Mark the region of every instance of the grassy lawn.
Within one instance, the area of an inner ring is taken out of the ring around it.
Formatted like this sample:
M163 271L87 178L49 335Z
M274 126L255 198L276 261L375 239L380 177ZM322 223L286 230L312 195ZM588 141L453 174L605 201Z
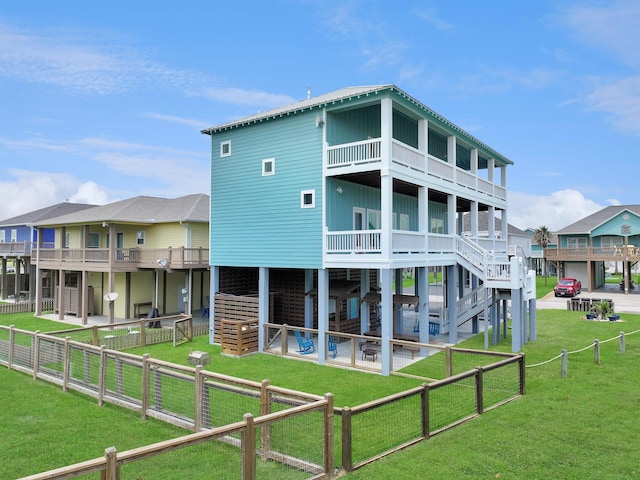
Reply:
M627 353L620 354L618 340L601 345L601 365L595 365L592 349L570 356L567 379L560 378L560 360L527 370L527 395L442 434L350 474L344 478L452 478L457 479L500 478L625 479L640 475L640 445L633 439L637 428L637 407L640 400L640 334L627 336ZM14 478L102 455L106 447L114 446L120 451L184 434L183 430L152 420L141 422L137 414L109 405L98 407L96 401L75 393L65 394L57 387L33 380L29 376L0 368L0 416L0 444L4 458L16 459L0 463L0 478ZM319 394L334 393L336 406L351 406L414 386L418 381L326 367L284 358L258 354L242 358L220 356L218 347L209 345L205 336L195 342L175 348L168 345L151 346L131 353L149 353L154 357L186 365L189 348L211 352L210 370L259 381L268 378L272 384ZM591 344L595 338L605 340L623 331L630 332L640 328L640 315L623 315L624 323L583 321L579 312L541 309L538 313L538 340L525 345L528 366L556 357L563 347L573 352ZM47 322L27 315L10 320L0 317L0 322L26 329L24 322L45 332ZM199 464L180 471L181 478L196 478ZM462 346L482 349L483 337L479 336L466 341ZM171 478L157 470L150 478ZM508 341L494 348L509 351ZM281 478L276 472L269 478ZM381 424L380 429L393 428Z

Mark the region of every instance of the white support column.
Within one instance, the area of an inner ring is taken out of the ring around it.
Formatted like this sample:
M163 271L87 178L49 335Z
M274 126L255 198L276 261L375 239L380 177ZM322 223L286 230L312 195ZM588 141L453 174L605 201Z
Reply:
M447 196L447 235L455 235L456 231L456 220L457 214L456 210L457 206L457 196L452 194Z
M318 354L318 362L321 366L325 364L326 354L326 342L325 333L328 329L329 307L329 274L328 269L318 269L317 273L318 283L318 293L317 297L318 305L318 331L317 342L318 346L317 350Z
M477 176L478 170L478 163L479 158L477 149L474 148L470 150L470 173L474 175L475 176Z
M40 269L40 257L41 237L41 233L40 229L36 228L35 230L36 260L36 266L35 270L36 274L35 283L35 300L36 304L35 309L35 316L39 316L42 315L42 272ZM2 270L6 273L6 268ZM50 284L51 286L51 279ZM33 250L32 253L33 256Z
M392 255L392 243L393 239L392 228L392 224L393 212L392 214L393 178L389 175L382 175L381 180L381 243L382 259L386 260L390 260Z
M88 317L89 295L89 290L88 273L85 269L81 273L81 278L79 287L82 295L81 300L82 300L81 311L82 325L88 325Z
M522 345L522 329L523 325L522 316L522 304L521 289L511 289L511 306L512 328L512 352L520 352Z
M419 329L419 339L420 343L429 343L429 307L428 280L428 268L423 266L416 268L416 277L418 285L419 307L418 315Z
M270 299L269 292L269 276L270 272L268 267L260 267L259 270L258 287L259 309L258 315L259 325L259 351L264 352L264 339L265 341L264 328L265 324L269 322L269 303Z
M492 241L495 240L495 208L494 206L490 206L487 213L487 220L488 236Z
M478 202L473 200L470 204L470 235L472 239L476 242L478 241Z
M505 209L500 211L501 217L501 240L503 240L508 247L508 227L507 210Z
M457 277L458 270L457 265L451 265L446 267L445 266L446 274L446 284L445 284L447 304L447 314L449 330L449 343L456 344L457 342L457 290L456 285L458 280Z
M425 118L418 119L418 150L425 156L425 160L428 153L428 122Z
M382 284L382 310L381 333L381 371L382 375L389 376L391 369L391 361L392 351L390 342L393 337L393 303L392 276L393 270L386 268L381 270Z
M220 267L216 266L211 266L210 268L209 313L209 343L214 345L214 330L215 326L214 323L215 315L214 317L215 305L215 296L219 289L219 281ZM261 344L260 337L265 335L259 331L259 345Z
M456 137L452 135L447 137L447 163L451 164L452 166L456 166L457 158L457 150L456 146L457 144Z

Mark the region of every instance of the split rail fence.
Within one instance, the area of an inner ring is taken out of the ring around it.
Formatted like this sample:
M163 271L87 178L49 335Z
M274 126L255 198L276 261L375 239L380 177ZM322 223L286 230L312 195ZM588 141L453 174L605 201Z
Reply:
M0 327L0 364L61 386L63 391L76 390L97 399L99 404L110 403L139 412L143 419L151 417L191 430L194 434L127 452L106 449L104 457L29 477L29 480L76 478L91 471L100 471L102 480L120 480L123 466L131 467L138 460L215 439L223 440L212 444L238 447L219 455L235 455L236 461L224 461L233 466L226 471L216 468L216 478L273 478L278 474L257 459L271 460L286 469L293 468L306 474L308 478L334 478L338 469L351 471L460 424L525 394L524 355L470 350L451 347L430 359L433 376L443 376L410 390L352 407L335 408L331 394L321 397L271 386L268 381L258 383L209 372L198 366L194 368L130 354L65 338L20 330L13 327ZM146 471L128 470L144 477Z

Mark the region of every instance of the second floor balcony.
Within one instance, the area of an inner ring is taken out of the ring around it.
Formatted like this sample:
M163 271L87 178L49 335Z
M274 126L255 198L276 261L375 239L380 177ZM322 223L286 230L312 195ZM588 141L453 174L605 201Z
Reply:
M113 270L124 271L134 271L140 269L158 268L179 269L205 268L209 267L209 249L203 248L170 247L164 248L117 248L112 251L107 248L54 248L46 245L38 249L32 248L31 264L37 264L44 269L90 270L103 271Z
M454 185L460 189L494 198L506 202L506 188L462 168L416 149L393 138L392 143L391 163L393 168L400 170L424 181L428 180L437 184ZM325 171L330 175L337 175L367 171L380 168L383 161L380 137L366 140L327 147Z
M546 248L544 251L544 256L547 260L556 261L606 261L610 262L631 261L635 262L640 261L640 246L632 245L620 245L611 247L588 247L566 248Z

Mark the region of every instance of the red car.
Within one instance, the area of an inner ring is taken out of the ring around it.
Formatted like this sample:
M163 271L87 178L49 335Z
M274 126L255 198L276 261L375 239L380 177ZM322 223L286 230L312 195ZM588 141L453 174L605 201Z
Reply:
M567 296L572 297L580 293L581 293L581 282L574 278L561 278L558 282L554 287L554 293L556 297L563 296Z

